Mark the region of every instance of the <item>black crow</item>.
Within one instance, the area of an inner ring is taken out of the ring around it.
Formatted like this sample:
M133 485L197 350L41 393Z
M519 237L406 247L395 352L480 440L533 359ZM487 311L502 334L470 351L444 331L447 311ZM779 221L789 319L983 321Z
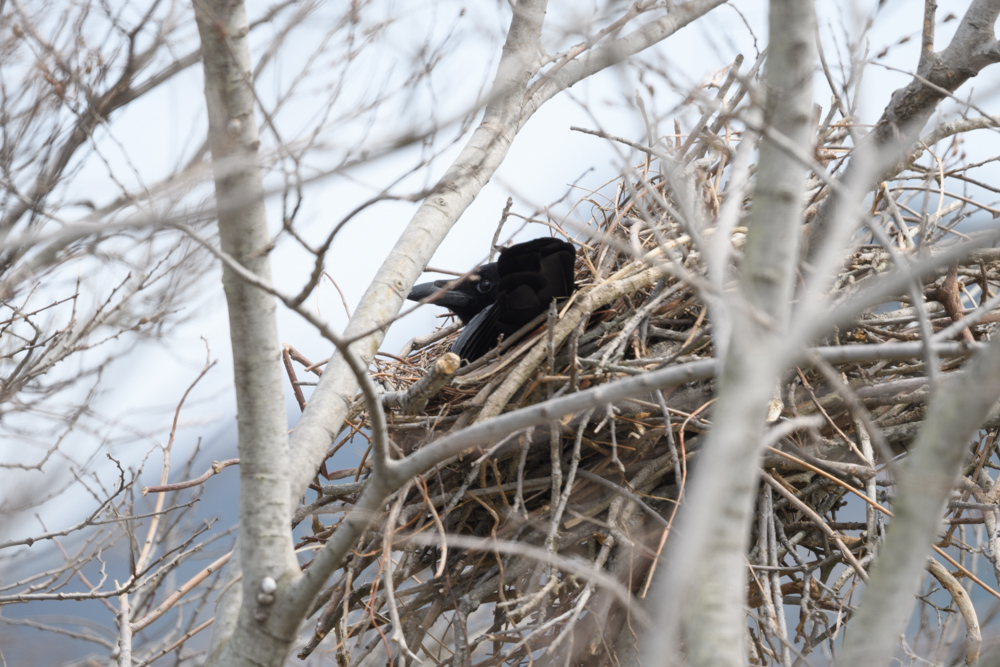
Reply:
M440 295L433 303L450 308L466 327L450 350L470 362L483 355L495 346L500 335L509 336L547 310L552 300L567 297L576 289L574 281L575 247L567 242L551 238L540 238L502 249L498 262L483 265L465 281ZM407 299L422 300L447 286L451 281L435 281L414 286Z

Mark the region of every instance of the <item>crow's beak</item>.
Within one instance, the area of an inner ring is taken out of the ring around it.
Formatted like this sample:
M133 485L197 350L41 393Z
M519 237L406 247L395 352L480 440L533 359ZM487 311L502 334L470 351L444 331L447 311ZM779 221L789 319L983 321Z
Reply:
M452 288L443 292L433 300L433 304L445 307L462 309L471 306L475 300L472 295ZM445 289L453 281L445 280L439 280L415 285L406 298L413 301L422 301Z

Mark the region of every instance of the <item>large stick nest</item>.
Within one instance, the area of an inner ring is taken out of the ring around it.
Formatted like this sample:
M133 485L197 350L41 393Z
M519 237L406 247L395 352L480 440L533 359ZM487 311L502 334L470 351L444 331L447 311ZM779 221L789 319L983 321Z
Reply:
M322 595L313 639L302 655L308 655L332 629L340 663L358 664L393 635L384 578L391 573L407 646L422 659L441 664L515 664L572 650L577 663L605 664L633 638L623 596L644 596L656 556L664 548L690 466L696 465L703 435L711 426L715 380L705 378L674 389L610 405L475 447L411 484L394 501L391 527L384 520L366 535L338 579ZM647 162L620 182L612 202L595 203L589 242L581 246L576 266L577 294L544 321L503 344L499 352L462 369L414 415L395 408L388 416L394 448L401 456L473 422L585 388L714 355L709 309L694 285L706 274L702 252L677 220L675 197ZM855 567L866 568L886 514L864 511L859 495L886 507L892 457L904 451L922 422L927 392L924 358L812 364L795 369L776 387L769 422L816 414L823 425L789 435L763 459L760 510L751 536L749 606L755 618L747 650L762 665L778 651L775 606L797 604L813 630L797 639L804 654L833 638L851 611L851 593L860 579ZM925 324L938 331L960 318L971 291L993 295L998 278L997 255L987 250L964 263L928 276L923 285ZM367 458L355 469L334 472L333 454L350 439L366 438L367 416L360 401L348 430L332 451L320 499L299 513L315 512L311 531L302 544L324 542L356 499L370 468ZM911 305L911 293L897 294L818 344L829 346L920 340L920 310ZM446 353L458 333L454 325L377 362L373 377L389 392L404 392ZM962 212L937 217L932 228L906 202L916 194L899 188L877 205L898 253L912 247L913 230L924 221L926 249L943 240ZM892 256L882 245L861 243L833 287L835 297L892 266ZM718 191L727 160L709 155L695 172L698 203L713 220L726 193ZM996 430L974 445L967 485L995 454ZM602 569L620 585L610 588L581 573L581 561ZM994 317L989 314L957 338L988 338ZM736 227L729 236L737 267L744 230ZM439 541L435 544L407 542L402 536L416 533ZM383 559L385 539L394 539L391 570ZM809 202L813 207L827 192L817 180ZM442 535L466 537L443 550ZM957 511L950 518L954 528L970 520ZM963 358L943 361L944 372L959 367Z

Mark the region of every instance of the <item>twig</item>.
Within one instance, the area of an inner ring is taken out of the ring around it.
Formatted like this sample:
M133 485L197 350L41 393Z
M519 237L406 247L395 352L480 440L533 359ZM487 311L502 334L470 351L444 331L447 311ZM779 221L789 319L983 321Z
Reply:
M170 484L143 487L142 492L143 496L149 493L160 493L179 490L193 487L203 483L213 476L219 473L225 468L230 466L239 464L239 458L220 461L214 461L209 469L199 477L187 481Z

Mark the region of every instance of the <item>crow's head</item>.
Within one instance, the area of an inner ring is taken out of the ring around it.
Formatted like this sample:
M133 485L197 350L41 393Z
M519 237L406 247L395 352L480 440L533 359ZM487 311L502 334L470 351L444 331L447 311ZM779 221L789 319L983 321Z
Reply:
M439 280L415 285L406 298L415 301L421 301L442 292L430 302L436 305L447 307L460 318L463 324L467 324L477 314L498 300L499 276L498 266L496 262L485 264L460 283L449 286L456 280Z

